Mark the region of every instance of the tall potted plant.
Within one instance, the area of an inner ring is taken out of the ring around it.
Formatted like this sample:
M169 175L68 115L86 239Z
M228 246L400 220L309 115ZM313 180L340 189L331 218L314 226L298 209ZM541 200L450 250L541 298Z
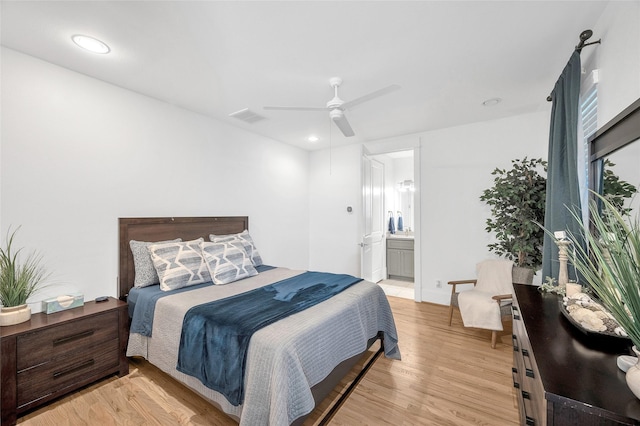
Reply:
M486 220L486 231L495 233L496 241L488 245L489 250L501 256L514 261L514 282L525 283L531 283L535 272L542 265L542 248L545 231L536 224L544 222L546 187L546 178L542 173L546 174L547 163L541 159L531 159L525 158L513 160L511 169L496 168L492 173L495 177L493 186L482 193L480 200L491 206L491 217Z
M0 310L0 326L11 325L30 320L31 310L26 301L42 284L48 275L41 263L41 256L34 252L28 255L22 263L20 257L22 249L14 250L13 244L17 230L11 233L7 232L6 245L0 248L0 302L2 306Z

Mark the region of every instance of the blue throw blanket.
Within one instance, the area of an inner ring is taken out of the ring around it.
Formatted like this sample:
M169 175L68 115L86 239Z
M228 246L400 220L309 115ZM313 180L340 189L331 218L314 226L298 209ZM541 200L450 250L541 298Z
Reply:
M152 336L153 321L155 313L156 304L159 299L168 296L213 285L212 281L200 284L181 288L176 290L166 291L161 290L159 285L154 285L146 287L131 289L127 298L129 313L131 319L130 332L140 334L148 337ZM276 268L268 265L258 265L255 269L260 273Z
M177 370L197 378L206 386L222 394L236 407L244 401L244 377L248 346L252 334L264 327L288 316L308 308L325 300L362 280L349 275L314 272L306 272L300 275L263 287L221 300L192 307L185 315L179 348Z

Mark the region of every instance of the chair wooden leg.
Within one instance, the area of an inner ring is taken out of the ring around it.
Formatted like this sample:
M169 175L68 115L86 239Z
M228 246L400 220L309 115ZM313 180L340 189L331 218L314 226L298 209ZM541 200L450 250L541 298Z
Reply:
M449 308L449 326L451 326L452 322L453 309L454 309L453 305L450 305Z
M494 350L496 346L497 336L497 332L496 330L492 330L491 341L491 346Z

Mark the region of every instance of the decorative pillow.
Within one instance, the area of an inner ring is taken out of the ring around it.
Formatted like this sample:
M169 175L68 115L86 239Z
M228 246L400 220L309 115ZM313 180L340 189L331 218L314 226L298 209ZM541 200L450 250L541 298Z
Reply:
M156 284L160 282L150 254L148 248L149 245L183 241L179 237L178 239L158 242L147 242L132 240L130 242L130 247L132 252L135 271L134 287L144 287Z
M205 240L201 238L193 241L158 244L153 244L148 247L154 265L159 277L161 290L168 291L205 282L212 281L206 265L204 262L199 244Z
M236 234L222 235L218 236L211 234L209 237L211 242L223 242L240 241L251 260L253 266L259 266L263 264L262 259L248 231L244 230L243 232Z
M232 282L258 274L242 244L243 243L238 240L223 242L201 242L200 247L206 264L214 284L226 284Z

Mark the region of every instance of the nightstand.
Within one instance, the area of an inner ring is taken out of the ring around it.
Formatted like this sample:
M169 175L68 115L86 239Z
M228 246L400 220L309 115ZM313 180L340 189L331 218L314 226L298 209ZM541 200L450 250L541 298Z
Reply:
M47 315L43 313L33 314L30 321L11 326L0 327L0 348L1 354L0 369L1 425L15 425L18 415L93 382L113 374L121 376L128 374L128 361L125 354L128 336L128 316L126 303L113 298L101 303L87 302L84 306Z

